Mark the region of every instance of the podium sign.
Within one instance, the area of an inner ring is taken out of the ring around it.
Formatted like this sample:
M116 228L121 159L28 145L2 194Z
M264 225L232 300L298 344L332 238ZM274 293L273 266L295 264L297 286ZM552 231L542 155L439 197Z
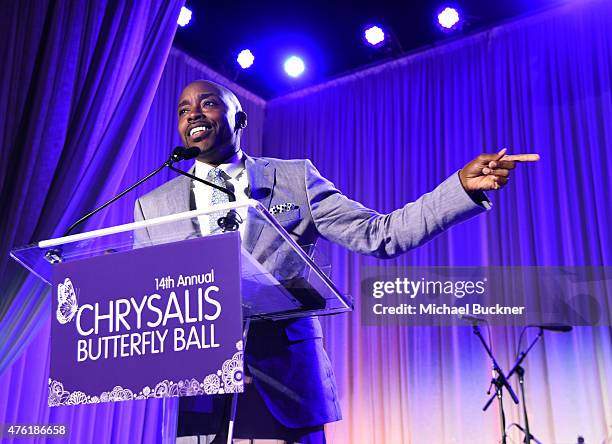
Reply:
M52 303L51 360L48 401L50 406L191 395L243 392L242 322L240 265L241 257L240 238L237 232L119 252L111 250L97 256L54 265L52 277Z
M52 314L49 405L86 404L148 398L236 393L243 392L243 318L254 322L343 313L353 309L352 298L341 294L324 270L330 270L313 255L311 246L300 246L287 231L299 218L299 210L274 216L257 200L219 204L206 209L188 211L38 242L11 250L11 256L43 282L51 286ZM201 233L198 217L235 210L244 220L240 233Z

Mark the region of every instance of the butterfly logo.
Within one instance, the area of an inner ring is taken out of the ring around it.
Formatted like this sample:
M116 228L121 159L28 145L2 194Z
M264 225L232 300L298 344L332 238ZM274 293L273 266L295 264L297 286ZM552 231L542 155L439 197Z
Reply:
M57 290L58 305L56 315L57 320L61 324L65 324L71 321L77 312L78 306L75 290L70 278L66 278L63 283L59 283Z

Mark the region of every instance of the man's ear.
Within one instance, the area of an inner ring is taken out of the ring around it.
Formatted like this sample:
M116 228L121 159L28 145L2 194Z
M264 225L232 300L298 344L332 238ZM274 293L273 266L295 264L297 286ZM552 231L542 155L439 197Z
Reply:
M243 111L238 111L235 116L235 130L242 129L246 128L247 124L247 114Z

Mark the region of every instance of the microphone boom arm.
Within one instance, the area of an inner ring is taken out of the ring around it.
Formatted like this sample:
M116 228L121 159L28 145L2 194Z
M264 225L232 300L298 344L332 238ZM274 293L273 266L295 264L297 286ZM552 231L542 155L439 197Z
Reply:
M181 160L187 160L196 157L199 153L199 149L194 147L188 148L180 147L176 147L168 159L163 164L143 178L100 206L80 218L69 227L63 235L63 237L68 236L75 228L86 220L99 212L129 192L160 172L163 168L167 167L176 172L197 181L205 184L228 194L230 202L235 202L236 198L233 192L225 188L202 179L174 167L173 164Z
M94 210L85 215L72 224L66 231L63 235L63 237L67 236L79 225L83 222L123 196L141 184L160 172L164 167L169 166L172 160L170 159L155 170L149 174L108 201Z
M229 202L235 202L236 198L234 193L228 189L210 182L204 179L199 178L196 176L189 173L176 168L170 164L168 166L171 170L201 183L203 183L218 190L223 192L229 196Z

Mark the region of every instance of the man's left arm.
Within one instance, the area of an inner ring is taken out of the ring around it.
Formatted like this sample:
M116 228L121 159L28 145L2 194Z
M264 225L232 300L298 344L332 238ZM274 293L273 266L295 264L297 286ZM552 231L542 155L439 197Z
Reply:
M425 194L418 199L388 214L381 214L348 198L338 191L332 183L321 176L310 162L306 162L305 183L312 217L316 227L321 235L354 251L382 258L391 258L423 244L452 226L458 223L483 212L491 206L483 191L498 189L506 184L511 170L517 161L530 161L537 160L537 155L522 155L528 157L506 156L503 150L496 154L483 154L449 177L431 192Z

